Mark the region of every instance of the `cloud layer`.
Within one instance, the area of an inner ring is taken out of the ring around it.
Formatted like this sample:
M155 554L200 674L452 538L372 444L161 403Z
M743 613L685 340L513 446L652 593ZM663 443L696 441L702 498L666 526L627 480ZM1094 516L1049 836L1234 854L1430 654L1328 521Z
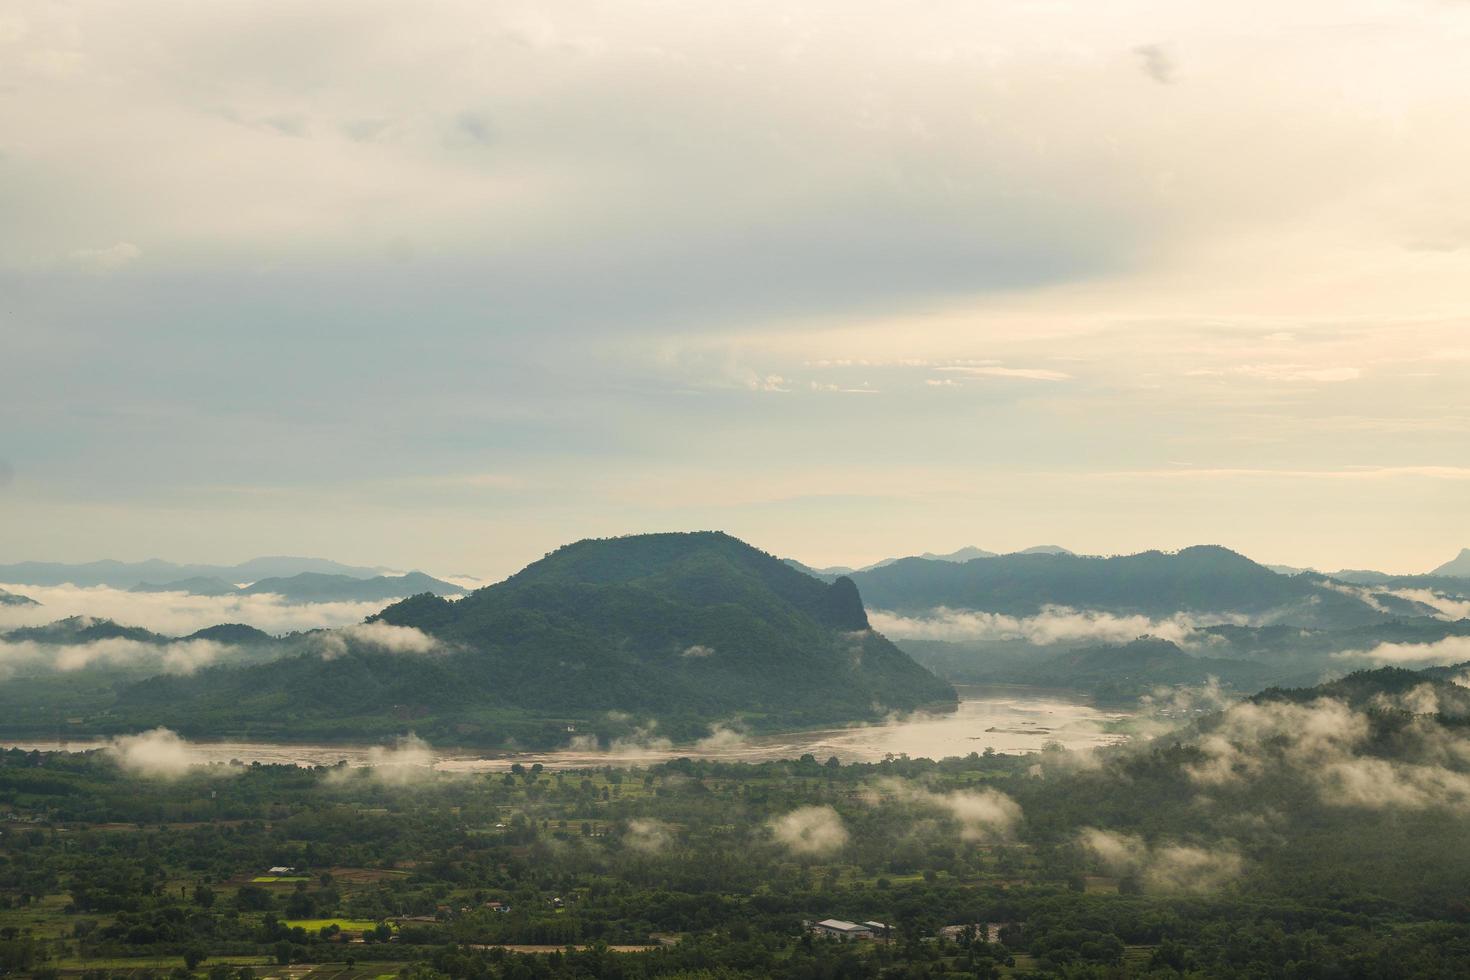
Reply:
M117 637L76 644L44 644L29 640L15 641L0 640L0 680L17 669L38 669L71 672L97 666L146 668L173 674L188 674L239 652L237 647L204 639L198 639L168 644L158 644Z
M10 591L18 591L36 600L41 606L0 606L0 631L18 626L35 626L76 615L104 618L171 636L187 635L197 630L222 623L243 623L273 634L354 624L384 608L385 602L342 602L289 604L272 595L210 597L187 595L183 593L137 593L104 587L0 585Z
M1470 802L1470 741L1458 729L1442 727L1430 717L1442 707L1432 687L1426 685L1378 705L1418 715L1387 743L1393 755L1375 754L1373 718L1337 699L1324 698L1305 704L1278 702L1236 704L1224 713L1219 722L1198 740L1203 759L1189 768L1190 777L1200 787L1239 787L1257 779L1285 776L1309 787L1326 805L1380 809L1422 809L1432 807L1462 807Z
M1161 620L1140 615L1124 616L1093 610L1079 610L1063 606L1049 606L1036 616L1018 617L1002 614L937 608L924 617L908 617L880 610L870 611L869 617L875 629L894 638L936 640L955 642L988 642L1021 640L1041 646L1095 643L1126 643L1144 635L1157 636L1185 647L1197 643L1196 631L1201 627L1231 621L1227 616L1198 619L1181 614Z

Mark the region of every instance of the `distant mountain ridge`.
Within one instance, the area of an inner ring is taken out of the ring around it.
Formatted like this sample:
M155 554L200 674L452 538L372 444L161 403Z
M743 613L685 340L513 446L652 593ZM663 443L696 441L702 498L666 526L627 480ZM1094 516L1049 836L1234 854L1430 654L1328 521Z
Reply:
M357 578L373 578L392 570L380 567L372 568L348 565L325 559L288 556L263 556L233 565L181 564L155 559L138 562L105 560L83 563L66 563L31 561L0 565L0 581L41 586L72 584L79 586L105 586L127 590L144 583L172 582L190 579L218 579L232 584L256 581L268 577L287 577L305 573L342 575Z
M1321 573L1340 581L1365 585L1386 585L1412 583L1427 583L1437 579L1470 579L1470 548L1463 548L1455 558L1423 574L1395 574L1369 569L1342 569L1337 571ZM1266 565L1273 571L1287 575L1293 575L1305 572L1320 573L1315 568L1280 565Z
M1217 546L1195 546L1172 553L1153 551L1105 558L1050 554L1008 555L956 564L912 558L852 575L870 607L914 616L940 608L1032 616L1051 606L1165 617L1180 613L1252 616L1304 626L1352 627L1381 621L1391 614L1354 591L1318 575L1282 576L1231 550ZM1398 614L1432 614L1409 603Z
M0 588L0 606L36 606L41 605L36 600L24 595L9 592Z
M832 578L852 574L857 571L867 571L888 566L904 559L900 557L891 557L857 569L843 566L820 568L811 567L794 559L784 559L787 563L806 573L822 578ZM1001 553L989 551L973 546L965 546L953 552L942 554L927 552L914 557L926 560L962 563L976 559L1000 557ZM1013 554L1074 554L1067 549L1054 545L1040 545L1018 551Z
M141 583L129 590L136 593L184 592L191 595L224 596L278 595L292 603L344 601L379 602L425 593L443 596L463 596L469 591L459 586L416 571L399 576L379 576L367 578L309 572L286 577L263 578L244 587L236 587L220 579L199 577L161 584Z
M1461 550L1458 556L1450 561L1432 570L1430 574L1434 576L1440 576L1470 579L1470 547Z

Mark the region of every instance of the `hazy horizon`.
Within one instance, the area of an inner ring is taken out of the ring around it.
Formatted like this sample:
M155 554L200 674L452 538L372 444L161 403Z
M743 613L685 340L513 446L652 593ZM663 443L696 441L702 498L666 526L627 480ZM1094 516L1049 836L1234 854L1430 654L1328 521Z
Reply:
M286 558L329 561L344 565L375 569L377 574L395 576L419 571L465 586L489 584L501 580L563 545L574 543L570 540L549 546L540 553L528 556L517 564L487 572L464 568L451 570L427 566L423 563L385 564L366 557L360 561L344 560L334 555L316 554L249 554L224 560L155 554L134 558L119 558L111 555L70 560L47 557L6 557L0 564L44 563L79 565L103 561L115 561L130 564L158 561L181 566L232 566L263 558ZM1133 555L1153 551L1170 553L1181 549L1143 546L1108 552L1081 551L1053 541L1010 548L991 548L975 543L924 549L912 548L861 560L817 562L758 541L746 542L780 558L794 560L815 569L841 568L862 569L887 560L909 557L945 556L974 546L1003 556L1038 547L1061 547L1081 557L1102 558ZM1370 570L1395 575L1423 575L1457 557L1465 549L1457 548L1445 553L1441 559L1423 567L1403 569L1375 567L1362 562L1340 566L1325 567L1290 561L1268 560L1219 542L1201 541L1180 547L1217 546L1228 548L1262 565L1296 568L1327 573L1339 571ZM647 532L631 531L599 537L627 537ZM674 531L724 530L685 528Z

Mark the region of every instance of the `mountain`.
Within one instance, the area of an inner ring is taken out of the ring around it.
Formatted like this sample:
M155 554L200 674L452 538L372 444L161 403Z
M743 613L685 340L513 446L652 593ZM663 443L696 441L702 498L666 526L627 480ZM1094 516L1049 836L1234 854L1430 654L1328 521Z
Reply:
M809 566L795 559L782 559L787 565L809 576L830 582L839 577L852 575L853 569L842 566L836 566L820 569Z
M244 624L220 624L199 630L183 638L185 641L202 639L220 643L236 645L267 644L273 642L275 638L261 630Z
M308 572L285 578L265 578L237 591L242 595L276 594L291 602L316 602L341 601L378 602L426 593L442 596L463 596L467 590L448 582L414 571L401 576L380 576L364 579L341 575L332 575Z
M1164 686L1204 684L1213 678L1245 694L1273 684L1309 681L1321 676L1321 668L1201 655L1185 650L1173 642L1148 635L1126 643L1089 644L1060 649L1031 648L1023 650L1000 648L981 650L947 642L901 640L901 647L922 664L958 684L1016 684L1084 691L1111 701L1130 700Z
M1282 576L1224 547L1196 546L1173 553L1150 551L1135 555L1104 558L1059 554L1015 554L975 560L960 564L911 558L880 568L855 573L852 577L872 608L919 615L940 607L1032 617L1048 606L1167 617L1176 613L1238 615L1306 626L1357 626L1380 621L1389 615L1352 590L1315 575Z
M39 606L40 604L35 600L27 596L9 592L0 588L0 606Z
M898 557L884 559L856 570L845 566L835 566L823 568L815 568L793 559L785 559L787 564L815 577L830 580L840 576L850 575L857 571L867 571L888 566L905 559ZM941 554L926 552L915 557L925 560L963 563L977 559L998 557L999 553L985 550L974 546L966 546L949 553ZM1042 545L1026 549L1014 554L1074 554L1064 548L1053 545Z
M324 559L286 556L258 557L236 565L178 564L157 559L131 563L109 560L77 564L46 562L22 562L0 566L0 581L41 586L71 584L84 587L99 586L128 589L147 583L172 582L194 578L213 578L231 582L253 582L265 577L286 577L306 573L342 575L364 579L380 575L388 569L351 566Z
M1351 571L1333 572L1327 579L1373 590L1375 595L1389 594L1393 592L1425 591L1447 597L1470 598L1470 578L1447 575L1392 575L1377 572Z
M165 583L154 583L146 582L133 586L129 591L135 593L158 593L179 592L200 596L223 596L238 593L238 586L217 577L198 576Z
M1233 687L1248 691L1257 690L1274 676L1270 667L1252 662L1192 656L1173 642L1151 637L1143 637L1123 645L1101 645L1063 652L1038 664L1027 674L1024 683L1088 689L1105 698L1134 697L1160 686L1204 684L1213 677Z
M1460 578L1470 578L1470 548L1462 549L1456 558L1432 570L1430 576L1438 576Z
M679 739L702 737L713 723L732 722L759 731L876 720L893 711L954 705L955 691L870 628L858 591L848 578L825 584L724 533L698 532L582 541L559 549L510 578L453 602L426 593L391 605L358 630L330 635L339 641L329 656L312 652L247 669L206 669L190 677L157 677L123 690L106 720L168 725L182 731L284 737L355 737L412 729L431 739L487 744L564 744L568 727L606 739L650 734ZM389 653L393 640L415 637L409 628L431 637L433 650ZM400 628L375 641L375 626Z
M1257 703L1283 702L1308 703L1324 698L1334 698L1354 707L1379 707L1412 692L1432 693L1435 697L1419 699L1426 704L1435 704L1440 715L1458 719L1461 727L1470 719L1470 690L1448 679L1455 673L1463 674L1466 665L1462 664L1454 668L1434 667L1418 670L1388 667L1357 671L1341 678L1310 687L1296 688L1270 688L1249 699Z
M984 550L974 546L967 546L946 554L937 554L928 551L917 557L931 560L954 562L963 562L979 558L995 557L997 553ZM888 559L879 563L879 566L889 564L900 559Z
M12 642L26 641L47 645L71 645L91 643L104 640L128 640L145 643L158 644L170 642L173 638L154 633L144 628L124 626L109 619L100 619L84 616L73 616L44 625L12 629L3 635L6 640Z
M403 575L362 578L345 575L305 572L287 577L264 578L242 588L220 579L211 577L196 577L160 584L142 583L129 590L136 593L184 592L191 595L216 596L273 594L293 603L340 601L381 602L427 592L443 596L462 596L468 590L417 571Z

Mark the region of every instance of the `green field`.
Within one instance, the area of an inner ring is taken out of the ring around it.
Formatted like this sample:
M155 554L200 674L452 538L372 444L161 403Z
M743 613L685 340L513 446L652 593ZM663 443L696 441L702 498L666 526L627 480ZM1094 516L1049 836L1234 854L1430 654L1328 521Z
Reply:
M344 932L360 932L374 929L379 925L378 921L342 918L324 918L315 919L284 920L287 927L292 928L300 927L309 932L317 932L323 928L329 927L334 924Z
M311 880L308 876L268 876L256 876L251 879L251 883L282 883L307 882Z

